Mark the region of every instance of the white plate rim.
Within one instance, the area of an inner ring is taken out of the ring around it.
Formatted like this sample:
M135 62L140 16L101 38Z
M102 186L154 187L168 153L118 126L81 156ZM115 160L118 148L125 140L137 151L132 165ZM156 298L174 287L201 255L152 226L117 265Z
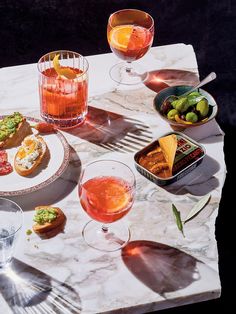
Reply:
M68 143L66 139L62 133L56 129L55 134L59 139L62 144L64 152L64 157L62 162L59 168L58 169L51 177L44 181L31 187L19 190L11 191L0 191L0 196L17 196L26 194L34 192L47 186L59 178L66 169L69 163L70 155L70 148ZM25 116L23 117L25 117L27 121L38 123L43 121L39 119L31 117ZM0 115L0 119L2 119L9 115Z

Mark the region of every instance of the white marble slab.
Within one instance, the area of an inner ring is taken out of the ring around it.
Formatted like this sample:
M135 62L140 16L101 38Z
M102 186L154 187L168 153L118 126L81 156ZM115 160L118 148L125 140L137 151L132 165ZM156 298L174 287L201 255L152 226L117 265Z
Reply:
M25 210L25 222L13 265L13 270L9 276L0 275L0 313L142 313L201 301L219 297L221 289L218 268L218 255L215 237L215 222L226 172L223 151L223 136L215 120L200 128L189 129L187 133L206 147L207 155L202 164L190 174L178 182L166 188L158 187L139 174L134 167L133 156L136 151L172 129L156 115L152 105L155 94L155 76L168 77L165 83L174 84L177 72L180 84L186 80L190 83L198 80L198 71L195 55L191 45L177 44L153 48L140 62L146 65L150 71L155 71L148 87L142 85L135 88L124 88L113 83L109 77L109 69L118 60L111 54L87 57L90 65L89 100L89 119L84 125L70 132L63 132L71 146L71 162L63 176L45 189L23 196L13 198ZM88 247L82 239L81 230L89 218L83 211L78 198L77 183L81 165L100 158L110 158L120 160L128 164L134 170L137 181L137 191L135 203L129 214L123 219L130 227L132 235L130 244L124 250L113 253L103 253ZM39 103L37 85L37 69L35 64L0 69L0 114L7 114L17 110L28 116L39 117ZM62 208L67 216L66 231L52 239L42 240L34 234L27 238L25 231L32 227L33 207L44 204L53 204ZM178 230L172 214L171 204L175 202L183 218L200 196L209 192L212 196L211 201L199 215L185 226L185 239ZM169 72L162 69L183 70L187 72L172 71L172 77L168 78Z

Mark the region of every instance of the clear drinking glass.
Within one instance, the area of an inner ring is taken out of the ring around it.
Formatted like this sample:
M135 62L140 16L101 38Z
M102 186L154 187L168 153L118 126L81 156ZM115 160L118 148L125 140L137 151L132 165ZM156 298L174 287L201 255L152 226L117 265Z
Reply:
M132 85L143 82L147 77L147 73L143 67L132 62L143 57L151 47L154 35L154 20L149 14L143 11L134 9L124 9L111 14L108 21L107 30L107 37L111 49L118 57L126 62L119 63L113 66L110 71L110 75L113 80L121 84Z
M135 186L135 177L131 169L126 165L118 161L108 160L101 160L88 164L82 171L79 184L79 195L81 204L86 213L93 219L85 225L82 233L85 240L89 246L102 251L115 251L125 246L128 242L130 238L130 230L122 223L119 220L129 212L134 202Z
M42 118L48 123L52 123L59 128L66 129L80 125L84 122L88 109L88 71L89 65L87 59L75 52L63 50L48 53L40 58L38 62L39 80L40 109Z
M8 199L4 198L0 198L0 272L4 271L10 262L12 258L14 251L15 246L21 230L23 222L23 212L19 205L12 201Z

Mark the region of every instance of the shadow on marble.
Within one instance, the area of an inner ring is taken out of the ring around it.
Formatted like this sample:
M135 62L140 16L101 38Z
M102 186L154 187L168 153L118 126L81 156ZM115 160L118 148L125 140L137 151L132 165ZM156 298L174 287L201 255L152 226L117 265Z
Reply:
M214 159L207 155L206 155L203 160L201 164L195 169L177 182L172 184L168 186L163 187L169 192L176 195L181 195L189 193L194 195L201 196L205 195L216 189L220 185L218 180L215 176L220 169L220 164Z
M80 297L76 291L72 287L67 284L54 279L46 274L14 258L7 272L0 275L0 292L14 314L35 313L52 313L63 314L68 312L72 314L81 313L81 302Z
M165 297L165 293L177 291L191 285L194 281L199 280L200 275L197 269L197 265L198 260L191 256L177 249L167 245L151 241L145 241L141 240L139 241L131 241L122 251L122 257L123 261L126 266L134 276L153 291Z
M168 87L170 86L185 85L189 85L191 86L199 82L199 79L196 73L188 71L172 69L160 69L162 70L157 70L151 71L148 73L148 77L146 81L144 83L145 86L154 91L158 93L159 92L163 89Z
M49 185L44 188L34 192L30 193L26 195L11 197L12 200L17 202L21 206L24 211L33 210L36 206L43 205L47 205L56 203L63 199L72 192L77 185L81 170L81 161L77 153L74 148L70 146L70 161L68 166L63 174L56 180Z
M203 145L206 144L213 144L223 142L223 140L224 134L219 134L215 136L210 136L203 139L202 141Z
M135 152L139 150L145 146L152 141L152 133L148 125L144 124L143 122L136 119L101 109L89 106L88 114L86 120L83 125L78 128L73 129L66 132L74 135L86 140L90 142L98 145L110 151L127 152Z

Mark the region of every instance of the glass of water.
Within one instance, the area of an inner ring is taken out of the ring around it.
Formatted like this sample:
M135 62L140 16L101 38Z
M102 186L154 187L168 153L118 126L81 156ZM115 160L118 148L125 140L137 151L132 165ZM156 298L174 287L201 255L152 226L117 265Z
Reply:
M0 198L0 273L5 270L5 269L11 261L16 243L23 225L23 212L20 206L14 202L8 199L4 198Z

